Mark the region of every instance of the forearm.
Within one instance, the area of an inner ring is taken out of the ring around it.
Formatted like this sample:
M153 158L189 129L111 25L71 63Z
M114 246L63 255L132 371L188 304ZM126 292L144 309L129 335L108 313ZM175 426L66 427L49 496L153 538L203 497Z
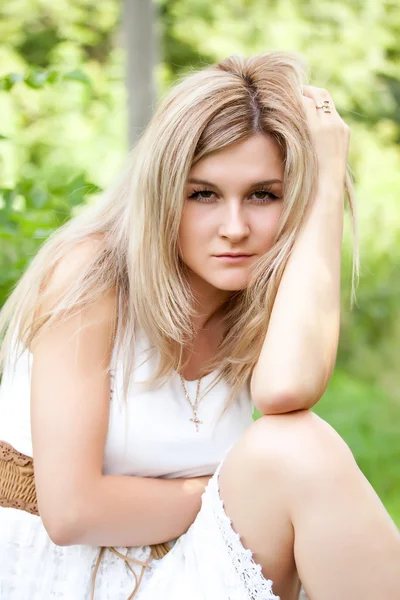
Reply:
M205 489L208 478L176 479L164 479L106 475L100 477L92 483L76 502L65 503L62 509L64 514L58 518L52 539L61 545L82 544L105 546L131 546L153 544L172 540L184 533L195 519L201 505L201 496Z
M273 308L268 329L259 359L253 373L251 390L254 404L264 414L280 413L309 407L315 404L323 394L331 376L336 359L340 325L340 270L344 207L344 190L340 178L336 181L326 181L320 182L313 202L310 206L306 220L298 236L282 277Z

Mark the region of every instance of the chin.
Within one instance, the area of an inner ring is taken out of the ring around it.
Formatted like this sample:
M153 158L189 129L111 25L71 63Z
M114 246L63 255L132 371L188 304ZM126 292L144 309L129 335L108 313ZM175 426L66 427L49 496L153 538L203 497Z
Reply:
M221 277L218 281L209 281L209 283L219 290L224 291L238 291L242 290L246 288L248 284L248 280L243 278L234 280L229 280L223 281Z

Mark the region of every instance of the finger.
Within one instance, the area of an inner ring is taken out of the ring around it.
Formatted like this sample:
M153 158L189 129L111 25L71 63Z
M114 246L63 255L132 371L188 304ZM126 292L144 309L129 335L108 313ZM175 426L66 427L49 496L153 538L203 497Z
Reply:
M330 94L326 89L313 86L305 85L307 86L303 86L303 95L313 99L316 100L329 100L334 105L333 100Z
M336 108L333 100L330 94L327 90L323 88L319 88L312 86L303 86L303 96L308 99L314 101L315 107L323 105L324 100L328 100L330 104L329 105L332 113L337 113ZM323 110L318 108L316 112L324 114Z

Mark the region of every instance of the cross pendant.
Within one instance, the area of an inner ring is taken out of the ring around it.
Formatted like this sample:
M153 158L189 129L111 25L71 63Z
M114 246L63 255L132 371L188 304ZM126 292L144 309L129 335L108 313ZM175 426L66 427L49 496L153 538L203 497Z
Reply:
M198 425L204 423L198 419L197 415L196 414L195 418L188 419L195 424L196 428L196 432L198 432Z

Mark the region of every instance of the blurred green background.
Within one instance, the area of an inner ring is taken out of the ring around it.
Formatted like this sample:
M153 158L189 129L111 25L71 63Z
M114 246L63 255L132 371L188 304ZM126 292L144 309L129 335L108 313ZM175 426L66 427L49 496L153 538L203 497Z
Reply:
M371 482L398 526L400 526L400 245L400 5L397 0L219 0L157 0L152 31L157 42L154 78L158 96L162 95L178 75L235 53L252 54L273 49L298 51L311 65L311 84L329 89L342 116L351 128L350 162L355 176L360 227L361 273L357 306L350 312L351 241L348 215L346 221L342 276L342 328L337 364L327 392L314 410L332 424L349 444L363 472ZM0 306L44 239L87 201L93 201L119 172L132 141L129 137L126 34L134 31L141 17L116 0L16 0L3 2L0 7ZM145 46L139 51L139 61L147 56Z

